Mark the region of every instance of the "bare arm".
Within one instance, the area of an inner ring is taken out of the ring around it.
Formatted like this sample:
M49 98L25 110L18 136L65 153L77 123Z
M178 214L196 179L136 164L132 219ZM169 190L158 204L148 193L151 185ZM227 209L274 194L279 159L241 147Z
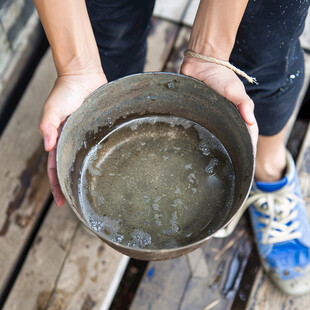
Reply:
M188 49L204 55L213 57L222 60L228 61L235 42L236 35L248 1L246 0L201 0L199 8L196 16L188 46ZM181 68L181 73L194 77L202 81L236 105L247 124L251 133L254 147L256 147L258 132L257 124L254 115L254 105L252 101L248 96L240 79L229 69L220 65L201 61L191 57L186 57Z
M235 42L235 40L239 25L243 16L248 0L202 0L197 13L196 16L188 46L188 49L209 56L224 60L228 60Z
M92 72L102 72L98 50L86 8L85 0L34 0L35 5L38 12L51 47L56 68L59 76L70 74L78 74Z
M67 117L80 107L87 96L96 89L107 82L101 66L99 54L85 4L85 0L34 0L38 12L52 49L53 56L58 75L54 87L45 103L42 118L40 124L40 131L44 139L44 144L46 151L49 151L48 164L47 170L52 191L56 204L60 206L64 204L65 200L59 186L56 169L56 144L61 128Z

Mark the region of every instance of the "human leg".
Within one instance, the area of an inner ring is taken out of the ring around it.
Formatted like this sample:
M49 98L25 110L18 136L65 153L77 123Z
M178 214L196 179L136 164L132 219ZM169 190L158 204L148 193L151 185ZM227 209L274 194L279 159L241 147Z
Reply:
M309 5L309 1L275 1L250 1L240 28L232 56L232 61L258 79L260 85L256 87L245 84L248 93L255 103L255 115L257 119L260 133L257 148L255 179L262 181L275 181L281 179L286 163L285 146L284 142L285 132L285 126L294 109L297 98L303 82L304 66L303 53L299 43L299 37L303 30L305 19Z
M309 5L309 1L294 1L268 0L250 1L240 27L231 60L234 64L257 78L260 85L256 86L245 84L247 91L255 103L255 113L261 134L258 141L255 177L250 196L244 206L242 211L249 207L251 221L263 267L277 286L283 291L289 294L302 294L310 290L310 227L305 207L300 191L294 162L290 154L286 152L284 141L286 124L293 111L303 80L303 53L299 43L298 38L303 29L305 19ZM225 230L230 232L232 227Z
M232 52L230 61L235 65L257 79L260 85L253 85L245 82L245 88L255 104L255 115L257 119L260 133L258 144L255 177L259 180L263 181L279 179L285 169L286 161L284 146L285 126L294 109L297 98L302 85L304 74L304 65L303 52L299 43L299 37L302 32L310 1L301 1L297 4L295 0L250 0L239 28L234 48ZM229 227L217 234L218 237L225 237L231 233L245 210L244 206Z
M286 165L286 148L284 143L284 139L286 131L286 126L280 132L272 136L264 136L260 135L258 141L256 161L255 172L255 179L259 181L268 182L273 182L281 179L285 171Z
M114 80L121 77L132 74L142 72L144 66L146 54L146 41L148 32L150 28L150 20L154 6L155 0L117 0L86 0L88 11L99 50L102 66L107 77L108 81Z

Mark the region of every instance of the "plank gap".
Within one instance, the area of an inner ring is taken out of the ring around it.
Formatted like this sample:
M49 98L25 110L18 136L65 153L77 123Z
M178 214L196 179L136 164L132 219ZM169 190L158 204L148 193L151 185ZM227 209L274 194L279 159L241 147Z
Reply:
M72 246L77 233L80 227L81 223L78 223L75 228L74 232L71 237L71 239L69 243L69 249L67 250L58 273L55 280L54 285L50 293L48 300L46 304L46 306L47 310L50 305L52 300L52 298L57 288L58 283L64 267L72 249ZM55 207L54 205L53 207ZM65 205L64 207L66 207Z
M180 310L185 299L189 285L191 282L191 277L190 275L187 279L184 289L184 290L182 294L178 305L177 310Z
M236 293L234 301L232 305L231 310L236 310L245 309L247 303L250 297L251 292L251 288L252 288L254 283L255 277L259 269L260 265L259 257L258 252L256 246L253 246L243 273L239 287ZM249 216L247 211L246 218L247 216L247 223L249 220ZM248 230L252 235L252 230Z
M109 310L123 310L129 308L132 302L138 288L141 279L147 267L148 263L147 261L143 261L134 259L130 259L130 260L120 283L117 291L114 297Z
M12 271L8 278L2 294L0 297L0 308L1 310L6 301L17 278L21 269L22 269L23 265L32 246L35 238L50 208L52 204L53 200L52 194L49 196L41 209L41 213L38 215L38 219L34 225L29 235L28 240L25 241L24 246L14 268L12 268Z
M36 70L38 65L45 54L49 46L47 39L42 28L39 37L30 48L33 50L26 52L30 55L24 57L28 58L26 64L17 66L19 68L15 68L14 76L9 79L13 81L8 81L8 84L13 84L8 94L1 94L3 96L0 103L1 107L0 112L0 138L5 128L19 103L27 88Z

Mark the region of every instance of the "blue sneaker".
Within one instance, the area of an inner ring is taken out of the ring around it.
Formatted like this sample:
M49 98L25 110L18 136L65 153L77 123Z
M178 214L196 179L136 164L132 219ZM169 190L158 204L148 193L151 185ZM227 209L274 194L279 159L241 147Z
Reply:
M259 182L255 182L245 206L245 209L248 205L252 224L260 257L264 268L274 283L283 291L288 294L295 295L300 295L310 291L310 227L304 201L303 201L299 187L294 161L291 155L287 152L287 168L286 175L280 181L269 183Z

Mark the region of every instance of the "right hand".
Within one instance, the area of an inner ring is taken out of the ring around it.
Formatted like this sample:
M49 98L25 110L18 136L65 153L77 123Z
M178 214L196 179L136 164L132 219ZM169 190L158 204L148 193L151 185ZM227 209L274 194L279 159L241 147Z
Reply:
M255 157L256 153L258 136L258 126L254 114L254 104L246 92L243 84L237 75L232 70L220 65L201 61L190 57L186 57L181 68L181 73L195 78L203 82L217 92L232 102L236 106L247 125L252 139L253 146Z
M42 117L39 128L44 140L44 144L45 150L49 152L47 170L52 193L55 201L58 206L62 206L66 201L59 184L57 176L56 165L56 144L62 127L68 116L78 109L82 104L85 98L92 92L101 86L107 83L107 79L102 71L97 73L70 75L66 75L58 77L52 90L45 104Z

